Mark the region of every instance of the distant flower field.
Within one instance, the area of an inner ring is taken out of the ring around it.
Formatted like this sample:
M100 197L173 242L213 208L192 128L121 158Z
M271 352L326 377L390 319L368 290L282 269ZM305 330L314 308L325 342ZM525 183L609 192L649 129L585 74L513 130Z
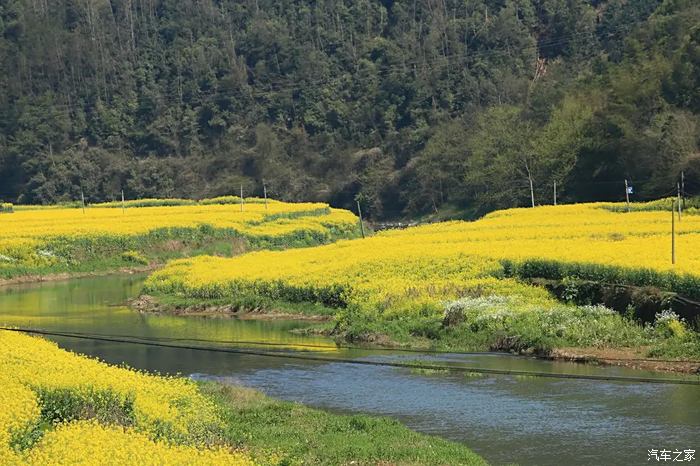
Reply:
M677 226L677 264L671 265L671 213L662 211L614 213L598 203L497 211L476 222L449 222L383 232L364 240L342 241L329 245L298 250L257 252L234 258L201 257L175 261L151 276L147 284L151 289L197 297L221 297L238 293L249 293L296 301L316 301L341 307L353 305L367 312L394 313L431 313L442 309L441 303L467 295L517 295L544 302L551 299L544 290L522 284L514 279L524 276L555 278L574 276L643 285L651 284L693 295L700 291L700 216L686 216Z
M222 423L212 402L201 394L194 383L182 378L166 378L115 367L61 350L52 342L7 331L0 331L0 402L4 408L0 412L0 464L207 464L249 465L253 463L244 455L224 448L221 443Z
M266 204L260 200L248 200L241 211L238 198L220 198L182 205L172 200L154 200L130 201L124 211L119 203L101 207L91 206L85 209L61 207L41 209L26 209L19 206L13 214L0 217L0 275L15 275L48 269L70 270L81 263L113 256L121 257L126 264L134 252L153 248L169 240L202 244L218 239L239 238L263 247L274 246L319 244L341 237L352 237L358 228L357 219L352 213L316 203L285 203L271 200Z

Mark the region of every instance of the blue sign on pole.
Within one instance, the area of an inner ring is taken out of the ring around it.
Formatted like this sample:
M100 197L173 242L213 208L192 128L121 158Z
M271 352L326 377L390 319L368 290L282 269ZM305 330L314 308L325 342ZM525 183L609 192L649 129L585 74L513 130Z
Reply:
M632 186L628 186L627 189L627 194L633 194L633 188Z

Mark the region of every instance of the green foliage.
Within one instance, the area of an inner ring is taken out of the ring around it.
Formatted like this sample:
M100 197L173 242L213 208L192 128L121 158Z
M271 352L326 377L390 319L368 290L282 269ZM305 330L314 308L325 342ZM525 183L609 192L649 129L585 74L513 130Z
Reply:
M652 201L639 203L638 202L630 203L629 207L629 211L670 211L672 208L677 210L677 204L673 204L678 201L676 197L669 197ZM696 215L699 213L700 205L700 196L682 200L684 207L683 213L684 212L691 215ZM614 212L628 212L628 205L617 203L615 204L604 205L604 208Z
M0 213L11 213L14 211L13 206L13 204L9 203L0 203Z
M48 422L57 423L78 420L96 419L100 422L108 424L117 424L126 426L133 425L135 421L134 404L133 397L125 397L115 392L89 389L81 392L71 388L48 389L40 388L36 390L41 410L41 417Z
M24 450L30 448L41 439L45 432L52 428L55 424L77 420L96 420L101 423L113 425L115 424L127 427L135 425L136 420L134 406L134 400L132 396L124 396L114 392L87 388L81 391L71 388L35 388L40 409L40 417L37 421L14 433L10 443L12 447L18 450Z
M220 204L240 204L241 200L240 196L220 196L215 198L203 199L198 202L203 205ZM244 197L244 203L249 204L264 204L266 200L262 198L250 197ZM274 202L276 201L271 200L267 200L268 203Z
M506 260L501 261L506 275L524 279L541 278L555 280L587 280L610 284L619 284L643 287L649 286L672 292L691 299L700 299L700 278L689 274L679 274L672 272L657 271L650 269L635 269L588 263L573 263L542 259L527 259L517 262Z
M355 227L331 227L323 231L298 231L279 236L244 235L236 230L228 228L215 228L210 225L203 224L198 227L177 227L156 229L141 235L106 235L83 237L55 237L48 240L38 249L31 248L18 250L9 255L0 255L0 278L11 278L24 275L41 275L66 272L85 273L116 270L122 267L160 263L170 259L202 254L233 255L252 249L276 249L317 245L340 239L355 238L360 234ZM306 211L300 216L326 213L326 208L313 211ZM272 219L279 218L292 218L299 215L295 213L289 217L285 215L271 215Z
M132 426L136 423L136 415L134 409L134 399L130 396L123 396L115 392L88 388L81 391L73 388L38 388L36 390L39 407L41 411L39 419L12 434L10 445L20 451L30 448L43 437L44 433L59 423L80 420L89 420L93 419L103 424L115 424L127 427Z
M149 260L137 251L130 250L122 253L121 256L122 259L128 262L131 262L136 264L147 265L149 264Z
M553 181L559 184L560 201L619 200L625 195L619 183L626 178L635 183L635 197L646 199L667 195L683 169L690 194L697 194L700 183L700 57L700 8L696 2L669 0L528 0L512 2L446 0L436 7L432 1L401 2L260 0L255 2L165 1L147 11L137 2L101 5L63 0L40 4L16 0L0 9L0 63L7 72L0 76L0 196L19 205L77 201L82 190L89 204L119 200L122 188L127 198L170 198L199 199L226 195L232 203L242 184L245 196L262 197L264 184L270 195L283 200L320 200L353 209L355 194L362 193L366 217L413 216L441 210L445 204L475 216L493 208L529 204L532 180L536 203L549 202Z
M529 351L546 352L555 347L568 346L589 347L612 346L637 346L649 339L648 332L641 326L625 318L616 312L601 306L568 306L564 305L535 310L528 308L527 303L522 303L515 300L496 297L482 297L480 298L464 298L448 305L445 311L455 313L457 308L464 316L462 323L451 331L456 334L481 334L480 338L487 338L492 349L511 350L518 352Z
M657 314L654 324L654 330L660 337L682 339L687 335L688 331L684 322L675 313L668 311L664 311Z

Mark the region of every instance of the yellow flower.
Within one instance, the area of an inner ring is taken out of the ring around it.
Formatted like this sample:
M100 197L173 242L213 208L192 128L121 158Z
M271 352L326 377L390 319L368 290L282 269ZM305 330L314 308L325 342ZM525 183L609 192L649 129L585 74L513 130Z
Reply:
M317 301L340 306L353 305L368 312L396 313L415 312L422 313L439 312L442 302L465 295L526 295L529 300L545 304L552 301L544 290L501 277L503 260L518 262L534 259L544 259L562 263L597 264L629 269L650 269L654 271L697 274L700 269L700 216L687 216L677 226L677 264L671 265L670 213L661 211L621 213L609 211L610 204L578 204L497 211L475 222L448 222L380 233L371 238L337 242L330 245L295 250L255 252L234 258L203 257L173 261L148 279L147 288L197 297L222 297L242 293L296 301Z
M114 464L251 464L244 457L221 450L209 450L203 446L218 444L223 425L212 402L200 393L196 385L188 379L156 376L132 370L110 366L99 361L70 353L45 340L7 331L0 331L0 414L0 463L7 464L25 459L31 464L67 464L82 463L92 458L94 462ZM56 419L52 413L80 405L82 401L88 409L74 413L78 417L99 416L101 408L109 410L104 422L120 422L126 426L102 426L94 422L81 422L70 419ZM43 416L44 421L70 421L45 434L41 441L21 452L17 448L39 423ZM72 402L62 404L67 397ZM56 399L50 398L58 392Z
M353 233L357 228L357 218L348 211L330 208L324 203L287 203L270 200L267 206L259 201L246 203L242 212L239 205L210 203L204 200L201 204L128 208L123 213L121 208L105 207L90 207L84 210L72 208L20 209L11 215L4 215L0 221L0 266L21 264L34 265L50 263L60 260L51 250L44 249L59 239L77 240L82 239L98 240L103 238L120 240L161 230L175 228L195 228L207 227L223 230L249 238L270 239L292 236L312 235L330 240L333 232ZM148 200L137 201L148 204ZM151 200L161 202L168 200Z
M50 464L112 465L116 466L131 465L147 466L152 465L219 465L246 466L254 464L245 455L220 449L200 449L189 446L177 446L151 440L147 436L132 429L110 426L103 426L94 422L73 422L62 426L45 435L26 457L26 464L41 466Z

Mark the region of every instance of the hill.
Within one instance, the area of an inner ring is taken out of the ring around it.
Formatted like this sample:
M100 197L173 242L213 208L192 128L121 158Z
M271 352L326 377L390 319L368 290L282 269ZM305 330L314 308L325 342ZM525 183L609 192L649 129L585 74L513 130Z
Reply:
M348 208L358 192L370 217L412 216L438 210L445 204L479 214L498 208L550 202L555 180L562 200L575 201L622 199L625 178L633 184L636 200L668 195L683 170L688 193L700 190L699 124L700 102L700 6L691 0L487 0L345 1L209 0L48 1L10 0L0 5L0 199L15 203L50 203L80 199L81 187L89 202L116 200L123 188L128 198L209 197L237 193L242 185L246 196L263 195L263 182L277 199L321 201Z

